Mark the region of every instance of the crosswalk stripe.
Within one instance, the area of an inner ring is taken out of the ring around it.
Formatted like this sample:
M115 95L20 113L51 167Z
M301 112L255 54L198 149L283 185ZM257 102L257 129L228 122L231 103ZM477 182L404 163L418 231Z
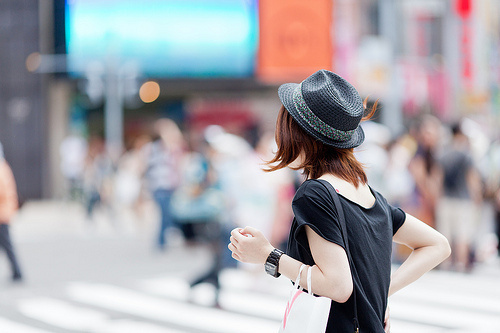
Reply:
M408 287L402 290L412 289L415 290L423 290L430 289L443 291L451 294L472 295L476 297L485 297L493 299L500 299L500 288L498 288L498 277L478 276L472 276L467 274L444 271L431 271Z
M476 294L472 294L459 292L452 292L438 288L420 288L418 289L409 287L398 292L397 297L399 301L414 302L426 303L427 304L436 305L442 308L465 310L472 312L495 315L500 317L500 299L495 296L485 296L481 297L481 302L477 302L478 298Z
M161 327L157 325L125 319L112 320L105 314L99 311L88 309L73 305L63 301L49 298L34 298L30 299L25 299L19 302L19 309L21 313L27 317L43 322L52 326L64 329L82 332L103 333L135 333L139 332L158 333L181 333L181 331ZM1 320L0 322L0 332L13 332L10 330L3 330ZM19 330L18 332L29 333L29 331L23 331ZM42 333L42 331L32 331L34 332Z
M229 312L218 309L202 307L191 304L164 299L160 299L123 288L102 284L93 284L81 282L76 282L69 285L68 292L71 298L76 301L100 307L141 317L207 332L222 333L233 333L276 332L279 322L260 318L252 318L250 321L248 316Z
M398 333L423 333L421 332L430 333L451 333L449 329L445 328L436 327L434 326L417 323L410 323L392 318L391 321L391 332Z
M282 319L287 300L277 290L278 295L254 291L247 291L242 288L236 290L222 287L220 291L219 300L219 304L222 309L247 315L279 321ZM196 287L191 290L189 284L184 280L176 278L168 278L158 279L159 278L143 281L139 284L139 288L149 293L167 298L185 302L193 298L193 293L200 299L200 293L196 294ZM213 298L215 293L210 294L206 296ZM209 300L205 303L209 304Z
M478 329L484 332L494 332L493 327L500 327L500 317L481 313L472 313L468 310L452 309L438 305L432 305L395 298L391 300L391 314L392 318L408 322L416 322L425 323L431 326L447 328L448 330L462 328ZM478 332L476 329L474 332Z
M0 332L11 333L49 333L51 332L45 330L33 327L28 326L24 324L22 324L3 318L0 317Z
M476 332L496 332L500 326L500 296L497 280L486 276L476 277L472 280L470 275L441 271L431 271L418 281L398 292L390 298L391 314L392 318L406 322L416 322L425 323L437 327L447 327L449 332L465 332L469 333Z
M100 327L92 331L92 333L136 333L140 332L149 333L185 333L186 331L162 327L157 325L126 319L120 319L118 320L109 321Z
M49 298L33 298L19 301L19 309L22 314L26 316L52 325L58 327L71 330L79 330L84 331L100 325L106 320L106 316L103 313L87 309L77 308L65 302Z
M268 297L264 297L263 295L248 293L238 293L222 292L220 298L220 303L222 308L248 314L255 316L267 318L279 321L283 318L286 305L286 300L282 301L279 301L274 298Z

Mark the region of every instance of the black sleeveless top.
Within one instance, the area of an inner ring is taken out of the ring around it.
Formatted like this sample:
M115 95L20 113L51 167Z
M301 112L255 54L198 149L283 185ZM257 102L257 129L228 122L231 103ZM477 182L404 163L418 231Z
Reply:
M369 208L364 208L339 194L346 222L349 246L354 265L352 272L354 285L356 289L358 316L360 332L373 333L384 333L384 318L387 302L391 268L392 237L405 221L406 215L401 209L391 206L382 195L370 188L375 198L375 204ZM307 225L323 238L339 245L345 249L343 241L337 212L330 194L326 188L317 180L307 180L298 188L292 203L294 218L289 236L287 254L292 257L308 265L315 265L309 246L304 226ZM354 332L353 317L353 295L346 303L338 303L333 300L326 332L331 333L345 333Z

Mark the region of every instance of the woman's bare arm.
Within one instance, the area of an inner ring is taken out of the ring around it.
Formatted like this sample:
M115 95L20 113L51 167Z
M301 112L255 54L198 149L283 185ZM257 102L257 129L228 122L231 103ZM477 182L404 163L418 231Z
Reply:
M393 240L397 243L405 245L413 250L409 257L405 261L392 275L389 291L389 296L420 278L424 274L442 262L452 253L447 239L434 229L411 215L407 214L406 219L404 223L394 236Z
M352 293L353 287L352 278L346 253L344 249L340 246L324 239L311 229L310 227L306 226L306 232L312 255L316 264L312 268L312 290L315 294L327 297L339 303L346 302ZM231 234L231 242L228 246L233 253L233 258L243 262L260 264L264 264L269 254L274 248L267 240L260 231L250 227L242 229L234 229ZM295 280L302 263L284 254L281 258L279 264L279 273L287 277L291 280ZM304 269L299 284L306 288L306 272ZM248 237L244 235L250 235L253 237Z

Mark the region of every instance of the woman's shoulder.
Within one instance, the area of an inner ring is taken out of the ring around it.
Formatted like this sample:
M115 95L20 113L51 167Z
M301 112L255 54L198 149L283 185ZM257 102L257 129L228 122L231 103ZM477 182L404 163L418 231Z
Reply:
M327 198L329 194L327 188L322 184L321 184L320 180L314 179L308 179L301 184L297 190L295 195L294 200L295 201L302 199L323 200Z

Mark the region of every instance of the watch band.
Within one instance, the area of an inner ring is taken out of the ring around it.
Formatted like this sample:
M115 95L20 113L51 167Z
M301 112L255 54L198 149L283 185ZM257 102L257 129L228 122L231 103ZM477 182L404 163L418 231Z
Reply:
M280 258L284 253L284 252L280 250L275 248L269 255L267 259L266 260L265 267L265 271L269 274L276 278L282 275L278 272L279 268L279 262Z

